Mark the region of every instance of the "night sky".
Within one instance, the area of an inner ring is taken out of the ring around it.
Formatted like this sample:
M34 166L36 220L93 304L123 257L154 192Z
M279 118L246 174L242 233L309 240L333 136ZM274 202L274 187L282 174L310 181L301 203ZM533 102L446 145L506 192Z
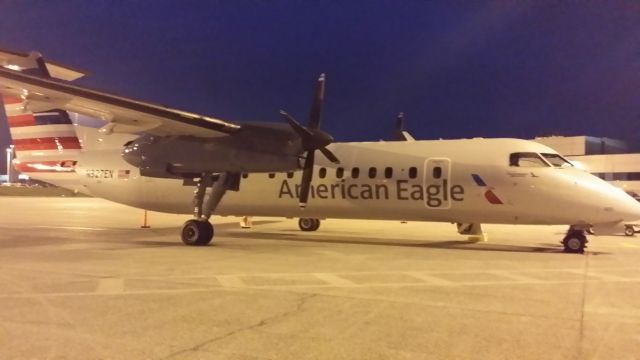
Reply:
M46 57L91 73L81 84L106 91L234 121L251 120L281 121L277 110L284 109L306 123L314 79L322 72L328 73L323 127L339 141L379 140L390 137L397 112L405 111L408 130L417 138L511 137L530 138L539 135L592 135L636 140L640 133L640 2L634 1L260 1L204 1L0 0L0 48L22 51L38 50ZM0 146L6 148L8 137L5 122L0 128Z

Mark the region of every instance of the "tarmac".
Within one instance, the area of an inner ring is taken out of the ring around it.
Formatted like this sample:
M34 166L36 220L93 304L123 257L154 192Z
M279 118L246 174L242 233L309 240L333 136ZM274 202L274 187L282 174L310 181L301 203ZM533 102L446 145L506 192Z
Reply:
M143 211L92 198L44 198L0 197L0 359L455 359L640 359L640 237L591 236L588 251L582 255L563 253L560 242L566 227L510 226L484 226L489 235L487 242L468 242L452 224L325 220L316 233L300 232L294 219L254 218L252 229L240 229L238 218L214 218L216 237L210 247L187 247L179 241L179 230L187 216L148 213L149 228L142 228Z

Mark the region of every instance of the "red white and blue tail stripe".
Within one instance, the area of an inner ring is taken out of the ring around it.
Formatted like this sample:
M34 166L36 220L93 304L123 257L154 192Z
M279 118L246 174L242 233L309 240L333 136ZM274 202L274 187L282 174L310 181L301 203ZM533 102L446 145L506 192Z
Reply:
M14 166L18 171L42 180L56 182L68 174L75 173L75 166L81 150L81 145L69 116L65 110L56 109L40 112L30 111L28 101L24 96L10 96L6 95L1 97L1 103L3 104L15 152ZM50 78L51 74L47 64L39 53L19 54L0 51L1 65L10 69L45 78ZM63 67L54 67L54 69L65 70Z
M69 173L75 171L74 166L81 150L81 145L67 111L58 109L42 112L29 112L26 108L26 101L20 98L3 96L2 100L16 156L14 163L16 169L26 174L47 172L54 173Z

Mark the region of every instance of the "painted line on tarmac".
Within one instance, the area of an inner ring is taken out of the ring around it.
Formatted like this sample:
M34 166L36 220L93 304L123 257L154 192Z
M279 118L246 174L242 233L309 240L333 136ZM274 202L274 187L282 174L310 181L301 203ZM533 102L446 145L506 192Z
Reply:
M124 290L119 292L119 285L116 281L102 285L103 290L88 292L65 292L0 294L0 299L15 298L67 297L104 296L125 296L171 294L185 294L199 292L211 292L225 290L279 290L308 289L337 288L391 288L414 287L454 287L477 286L494 286L527 285L520 281L469 281L453 282L448 285L422 281L414 283L390 283L356 284L336 276L333 280L334 284L315 285L304 284L288 285L245 285L239 286L240 279L230 280L225 286L213 286L173 289ZM541 281L540 285L579 284L584 283L596 283L601 280L563 280ZM623 283L640 282L640 279L625 279L611 282ZM328 274L319 274L323 277ZM223 281L218 278L222 285Z
M317 278L328 283L333 286L343 287L347 286L348 287L358 286L354 283L335 274L327 273L314 273L313 275Z
M440 275L472 275L484 273L489 273L509 277L518 280L546 281L527 275L530 273L544 274L565 273L572 273L583 274L584 270L580 269L566 268L549 269L547 268L524 268L520 269L510 269L506 270L500 269L464 270L450 270L436 271L432 270L422 271L418 270L408 271L341 271L337 273L303 273L295 272L251 273L211 274L204 274L198 275L194 274L143 275L129 277L132 279L141 280L177 280L204 279L218 277L234 277L238 278L259 276L264 278L275 277L306 276L328 275L341 276L359 275L381 276L398 274L400 275L404 274L412 276L419 274L418 278L423 275L429 279L435 278L440 280L449 282L449 280L441 279ZM597 276L606 277L608 272L623 272L633 274L640 274L640 266L626 267L604 267L597 270L590 270L588 274L599 274ZM34 270L21 267L10 267L17 271L32 271ZM93 276L102 278L111 276L111 274L86 274ZM612 280L627 280L627 277L618 277L614 275L610 275ZM56 271L56 269L37 269L44 272ZM340 277L341 280L351 283L349 280ZM66 271L64 273L72 274L74 272Z
M242 288L248 287L247 286L242 280L240 277L231 275L222 275L218 276L214 276L223 287Z
M545 281L543 280L537 279L512 272L508 271L486 271L486 273L508 278L516 281L519 283L537 284L541 283L545 283Z
M450 286L455 284L454 282L447 280L434 276L419 272L408 272L404 274L406 274L412 277L414 277L424 281L431 284L443 286Z
M95 293L102 294L115 294L124 292L124 279L120 278L106 278L98 281L98 285L96 289Z
M625 243L621 243L621 246L628 248L640 248L640 245L636 244Z
M72 230L85 230L100 231L113 230L115 229L101 228L90 227L70 226L49 226L43 225L41 226L31 226L31 228L53 229Z
M617 315L624 318L627 318L627 320L632 320L628 317L640 318L640 310L632 307L618 307L594 306L588 305L584 308L586 312L599 314L606 315ZM631 322L637 323L639 321L636 319Z
M603 274L602 272L589 270L586 274L587 277L595 277L599 278L603 280L616 281L621 281L628 280L628 278L621 277L607 274ZM584 270L570 269L572 270L564 270L564 272L579 275L585 275L585 274Z

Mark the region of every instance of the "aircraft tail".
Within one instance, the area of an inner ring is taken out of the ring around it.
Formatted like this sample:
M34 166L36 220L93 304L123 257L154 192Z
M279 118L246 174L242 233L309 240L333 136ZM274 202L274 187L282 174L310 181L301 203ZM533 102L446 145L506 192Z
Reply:
M415 138L410 134L406 131L404 129L404 113L400 112L397 117L394 134L394 140L397 141L415 141Z
M62 186L65 178L75 177L75 167L82 147L68 113L61 109L48 109L44 111L34 111L29 103L29 98L16 91L16 95L5 95L0 98L0 102L4 109L15 153L14 166L17 170L30 176ZM34 52L27 54L8 53L0 49L0 65L10 69L27 73L31 75L43 77L52 77L47 64L39 53Z
M3 96L2 100L15 153L14 167L19 171L31 176L40 172L73 172L81 149L81 145L67 111L58 109L42 112L30 112L25 110L26 100L19 98L7 96Z

